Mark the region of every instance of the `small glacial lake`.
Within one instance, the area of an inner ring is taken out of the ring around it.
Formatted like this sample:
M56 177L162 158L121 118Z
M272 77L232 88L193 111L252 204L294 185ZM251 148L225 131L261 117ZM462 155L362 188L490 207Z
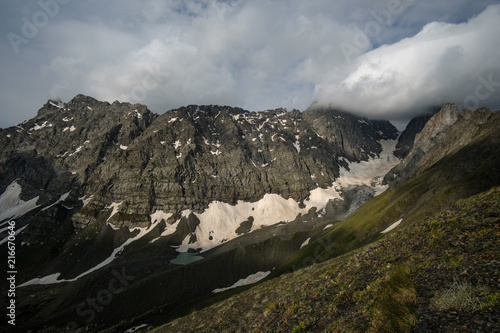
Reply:
M171 260L171 263L179 265L186 265L203 259L203 257L197 253L180 252L178 255L175 259Z

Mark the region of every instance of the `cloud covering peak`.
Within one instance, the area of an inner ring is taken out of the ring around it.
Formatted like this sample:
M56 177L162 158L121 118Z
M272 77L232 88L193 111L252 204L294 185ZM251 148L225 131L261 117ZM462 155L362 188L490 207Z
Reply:
M424 111L426 107L443 104L448 101L456 103L463 107L500 106L500 61L500 45L497 41L500 28L500 5L489 7L479 15L463 23L458 24L439 22L428 23L415 35L389 45L383 45L367 52L355 59L354 63L344 76L326 75L324 80L316 86L315 95L318 104L354 111L367 116L395 118L411 116L416 110Z

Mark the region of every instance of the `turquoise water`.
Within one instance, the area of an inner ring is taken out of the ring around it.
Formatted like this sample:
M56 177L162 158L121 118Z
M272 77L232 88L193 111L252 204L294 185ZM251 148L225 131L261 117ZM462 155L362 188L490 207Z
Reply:
M192 253L182 252L178 254L178 255L175 259L171 260L171 263L179 265L186 265L197 261L202 259L204 258L197 253Z

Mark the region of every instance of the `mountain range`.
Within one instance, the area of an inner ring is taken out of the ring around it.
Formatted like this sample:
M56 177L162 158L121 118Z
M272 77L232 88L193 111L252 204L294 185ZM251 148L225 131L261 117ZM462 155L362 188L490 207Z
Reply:
M401 134L389 121L371 120L338 110L313 108L304 111L279 109L254 112L228 106L194 105L182 107L157 116L141 104L100 102L89 96L79 95L67 103L49 100L30 121L0 131L0 223L2 244L7 242L10 220L16 223L16 278L17 330L39 332L92 331L118 332L148 330L206 305L214 304L259 281L289 278L289 284L302 268L335 259L376 243L439 212L458 201L500 185L499 165L500 121L498 113L486 108L458 111L456 105L448 104L412 120ZM198 328L184 324L182 330L163 328L159 331L220 331L225 329L206 322ZM289 332L300 324L297 313L290 313L295 325L270 328ZM321 320L316 319L303 329L326 330ZM245 325L228 331L262 331ZM499 293L492 284L487 295Z

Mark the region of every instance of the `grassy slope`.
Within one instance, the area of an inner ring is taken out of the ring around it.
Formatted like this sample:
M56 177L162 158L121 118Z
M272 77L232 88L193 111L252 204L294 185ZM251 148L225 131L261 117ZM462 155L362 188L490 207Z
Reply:
M411 331L416 328L420 330L457 332L478 331L492 331L500 328L497 323L500 312L500 290L497 264L500 257L500 246L498 239L500 232L500 187L487 192L458 202L438 215L424 220L418 220L402 225L377 242L329 260L265 282L215 305L174 321L156 330L155 332L232 332L236 331L265 332L305 332L309 331L346 332L398 332Z

